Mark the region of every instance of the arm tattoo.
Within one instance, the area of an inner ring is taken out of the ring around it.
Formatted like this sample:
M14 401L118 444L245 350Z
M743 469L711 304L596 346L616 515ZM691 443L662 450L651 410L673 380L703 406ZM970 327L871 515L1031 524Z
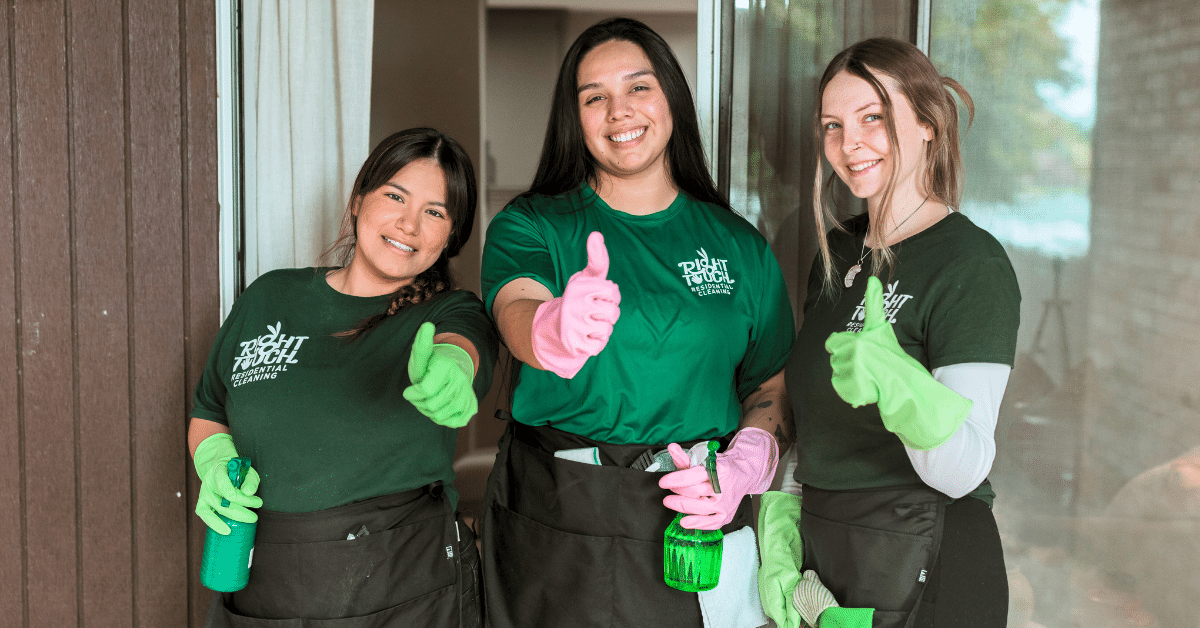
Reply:
M794 439L794 434L792 429L784 427L791 424L787 421L782 421L775 427L774 436L777 442L780 452L790 447Z

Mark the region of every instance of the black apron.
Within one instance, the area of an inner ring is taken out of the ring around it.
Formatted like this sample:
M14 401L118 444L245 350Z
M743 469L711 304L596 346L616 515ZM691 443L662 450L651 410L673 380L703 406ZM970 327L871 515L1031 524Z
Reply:
M670 492L657 486L662 474L627 467L648 449L657 451L666 445L611 445L548 427L532 427L510 420L486 488L482 526L484 578L489 626L493 628L652 626L659 628L701 628L703 623L697 595L667 587L663 577L663 533L676 514L661 502ZM554 451L594 446L599 449L602 466L555 458ZM722 529L729 533L752 523L751 501L744 499L731 523Z
M214 595L205 628L386 628L416 626L479 628L483 626L479 563L474 532L453 513L440 481L424 488L377 497L322 511L306 513L283 513L260 510L248 586L238 592Z
M801 524L804 553L803 570L813 569L843 608L875 608L872 628L904 628L913 626L930 573L937 561L942 535L947 497L925 485L874 489L828 491L805 485L803 489Z

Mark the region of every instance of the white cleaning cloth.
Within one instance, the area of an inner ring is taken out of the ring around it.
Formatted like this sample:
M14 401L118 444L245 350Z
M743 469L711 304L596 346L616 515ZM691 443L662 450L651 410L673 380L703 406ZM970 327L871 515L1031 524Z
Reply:
M766 625L769 621L762 609L757 586L759 562L755 535L750 526L738 530L723 537L722 564L718 585L711 590L698 593L705 628L757 628Z
M597 447L590 447L588 448L582 448L561 450L555 451L555 457L588 464L601 465Z

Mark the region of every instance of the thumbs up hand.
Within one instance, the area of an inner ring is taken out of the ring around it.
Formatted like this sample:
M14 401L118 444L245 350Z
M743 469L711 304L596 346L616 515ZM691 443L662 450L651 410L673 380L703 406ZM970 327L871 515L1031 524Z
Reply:
M587 266L569 278L562 296L546 301L538 308L533 320L532 333L532 345L535 356L544 368L568 379L575 376L589 357L599 354L606 345L619 315L620 293L617 284L607 279L609 259L602 234L592 231L587 240Z
M837 332L830 335L825 346L831 356L832 384L839 396L854 407L876 403L885 428L896 434L906 446L921 450L931 449L945 442L961 425L971 410L972 402L935 380L925 367L901 348L894 331L884 312L881 282L873 275L868 281L864 303L864 326L861 332Z
M825 344L826 349L831 355L831 364L833 371L832 384L840 396L854 407L858 407L879 401L878 383L871 373L880 366L876 363L881 353L898 351L903 354L891 325L887 320L884 313L881 281L872 275L868 280L864 302L864 321L862 332L837 332L830 335Z
M434 344L435 324L426 320L419 328L412 345L408 366L408 371L411 383L402 393L403 397L426 416L439 425L455 428L463 427L478 410L478 402L472 386L474 374L474 363L467 351L451 343Z

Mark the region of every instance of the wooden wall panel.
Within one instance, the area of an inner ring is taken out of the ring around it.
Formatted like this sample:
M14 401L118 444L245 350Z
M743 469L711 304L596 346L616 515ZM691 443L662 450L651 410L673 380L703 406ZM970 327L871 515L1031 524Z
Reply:
M126 10L130 125L129 129L130 211L132 238L130 249L134 383L132 391L134 440L133 491L133 539L136 592L134 603L135 626L182 626L187 622L186 482L186 437L181 418L184 414L183 237L182 84L180 70L180 16L178 4L152 0L128 0Z
M16 2L14 57L18 189L15 220L21 270L17 279L20 350L22 423L27 563L25 588L29 627L57 628L77 623L77 493L75 459L76 428L73 398L71 260L70 174L69 169L63 6L62 2Z
M9 182L0 201L0 395L0 542L0 625L26 628L199 626L203 608L189 614L189 600L201 598L195 563L203 526L192 521L195 486L189 492L184 413L190 393L219 323L214 17L211 4L202 0L97 2L81 0L13 0L0 11L0 30L7 34L0 55L0 176Z
M15 113L15 86L10 68L14 53L14 28L11 20L12 4L6 3L0 13L0 32L5 33L5 41L0 48L0 179L8 183L0 197L0 502L8 506L0 509L0 610L19 625L24 626L24 558L23 515L24 511L19 400L18 396L19 384L15 281L18 264L15 249L13 220L18 177L12 137Z
M185 289L184 307L185 343L185 384L183 401L185 412L191 408L192 391L206 362L212 342L220 325L219 242L219 214L217 180L216 90L215 13L210 0L185 0L183 7L183 51L185 140L184 145L184 193ZM185 515L187 523L188 557L187 568L190 627L201 628L212 593L199 584L199 565L206 525L192 513L200 483L186 457L184 475L188 480ZM186 421L184 414L178 420Z
M133 567L131 561L131 530L129 389L130 377L127 273L125 128L123 16L120 3L100 3L72 0L67 11L68 70L71 152L75 312L76 325L75 376L77 381L79 476L80 619L87 626L132 626Z

